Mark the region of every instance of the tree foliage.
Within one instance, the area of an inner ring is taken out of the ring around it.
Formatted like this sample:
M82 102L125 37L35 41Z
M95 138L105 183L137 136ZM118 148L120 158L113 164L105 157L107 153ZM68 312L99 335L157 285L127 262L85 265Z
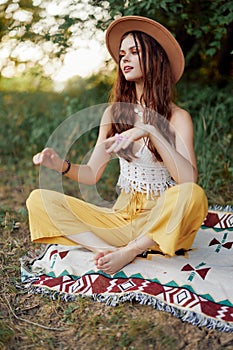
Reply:
M209 78L219 78L232 76L233 28L233 2L228 0L129 0L125 1L121 0L51 0L1 0L0 5L0 48L8 46L10 60L16 64L23 59L16 55L15 47L21 47L22 43L35 46L40 49L42 58L38 58L36 63L41 62L47 62L55 57L61 58L64 53L77 45L77 38L91 36L98 29L105 30L110 22L116 17L124 15L142 15L157 20L168 28L176 37L180 43L186 57L186 71L196 71ZM8 64L9 60L0 65ZM28 46L22 46L26 51Z
M232 68L233 34L233 2L226 0L183 0L179 1L169 0L130 0L126 1L120 0L106 0L106 1L90 0L93 5L106 9L110 13L108 17L103 18L96 23L98 27L105 29L113 19L119 16L132 15L139 15L148 17L158 21L165 26L174 34L181 45L186 57L186 66L191 69L202 67L202 72L208 76L230 75Z
M91 20L87 16L92 13L93 7L84 0L73 1L73 0L14 0L2 0L0 3L0 49L5 49L2 55L3 59L0 63L0 68L9 65L9 62L15 65L30 60L36 64L42 65L57 58L61 60L63 56L70 48L77 49L76 39L82 37L83 30L87 27L86 36L92 31L89 28ZM30 50L36 52L36 57L26 58L26 55L21 55L22 51L27 54Z
M57 52L58 54L62 53L64 49L69 48L71 43L70 39L74 35L80 34L85 22L86 18L83 14L86 9L86 4L85 0L74 1L72 0L61 1L37 0L16 0L12 2L11 0L3 0L0 4L0 40L3 41L6 39L14 39L22 41L30 40L38 44L49 41L57 45Z

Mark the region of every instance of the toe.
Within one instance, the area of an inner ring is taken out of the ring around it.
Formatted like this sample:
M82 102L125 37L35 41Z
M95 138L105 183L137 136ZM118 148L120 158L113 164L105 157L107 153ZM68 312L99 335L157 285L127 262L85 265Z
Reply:
M95 255L94 259L98 261L100 258L104 256L104 252L99 252Z
M104 256L98 259L98 266L102 267L102 268L108 263L108 259L106 259L106 256Z

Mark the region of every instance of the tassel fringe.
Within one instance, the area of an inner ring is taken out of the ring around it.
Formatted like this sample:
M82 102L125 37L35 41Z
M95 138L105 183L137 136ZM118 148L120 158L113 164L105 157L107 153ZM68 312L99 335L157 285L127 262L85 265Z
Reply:
M209 211L216 211L229 212L233 212L233 205L219 206L221 205L212 205L214 206L209 206Z
M88 298L98 302L104 303L107 306L115 307L126 302L135 302L141 305L145 305L150 306L155 309L161 311L167 312L179 319L185 322L189 323L198 327L203 327L209 330L216 330L220 332L229 333L233 333L233 325L226 323L223 321L214 319L192 311L179 308L173 305L168 304L163 301L156 298L156 297L141 293L132 292L121 295L94 294L90 296L84 295L82 294L74 295L62 292L53 291L48 288L39 286L32 285L33 282L35 282L35 278L30 281L24 284L17 285L17 289L18 288L25 290L31 294L39 294L52 300L58 300L68 302L72 302L76 301L80 298Z
M169 313L183 321L199 327L204 327L209 330L215 330L227 333L233 333L233 324L218 320L190 310L186 310L177 306L165 303L165 302L153 296L147 294L131 292L123 294L100 294L88 295L80 294L76 295L52 290L47 287L40 286L33 284L40 279L36 276L28 278L28 274L26 274L26 280L21 283L16 285L17 288L32 294L39 294L52 300L59 300L67 302L72 302L82 298L88 298L103 303L108 306L116 307L120 304L127 302L135 302L141 305L148 305L159 311L164 311ZM225 206L214 205L209 207L209 211L233 212L233 206L229 205ZM24 268L28 268L30 270L31 263L37 258L38 260L38 253L37 257L33 256L22 259L24 262ZM47 245L46 251L49 247ZM45 254L44 252L41 256Z

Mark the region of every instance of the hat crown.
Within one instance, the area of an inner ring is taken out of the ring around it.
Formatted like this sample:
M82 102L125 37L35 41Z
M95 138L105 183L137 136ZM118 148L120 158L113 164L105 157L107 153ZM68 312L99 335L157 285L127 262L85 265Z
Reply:
M174 82L177 82L181 77L183 73L184 67L184 56L181 48L179 44L175 38L168 29L159 23L151 19L145 17L137 16L123 16L113 21L109 26L106 32L106 45L110 54L115 61L115 62L119 62L119 49L122 37L125 33L133 31L140 31L145 33L149 35L157 41L165 51L168 57L168 58L173 76Z

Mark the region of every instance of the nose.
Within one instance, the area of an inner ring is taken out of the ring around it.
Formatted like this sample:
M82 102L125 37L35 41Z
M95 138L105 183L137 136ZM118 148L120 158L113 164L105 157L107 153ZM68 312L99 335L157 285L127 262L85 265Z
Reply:
M129 53L126 53L123 57L123 62L129 61Z

